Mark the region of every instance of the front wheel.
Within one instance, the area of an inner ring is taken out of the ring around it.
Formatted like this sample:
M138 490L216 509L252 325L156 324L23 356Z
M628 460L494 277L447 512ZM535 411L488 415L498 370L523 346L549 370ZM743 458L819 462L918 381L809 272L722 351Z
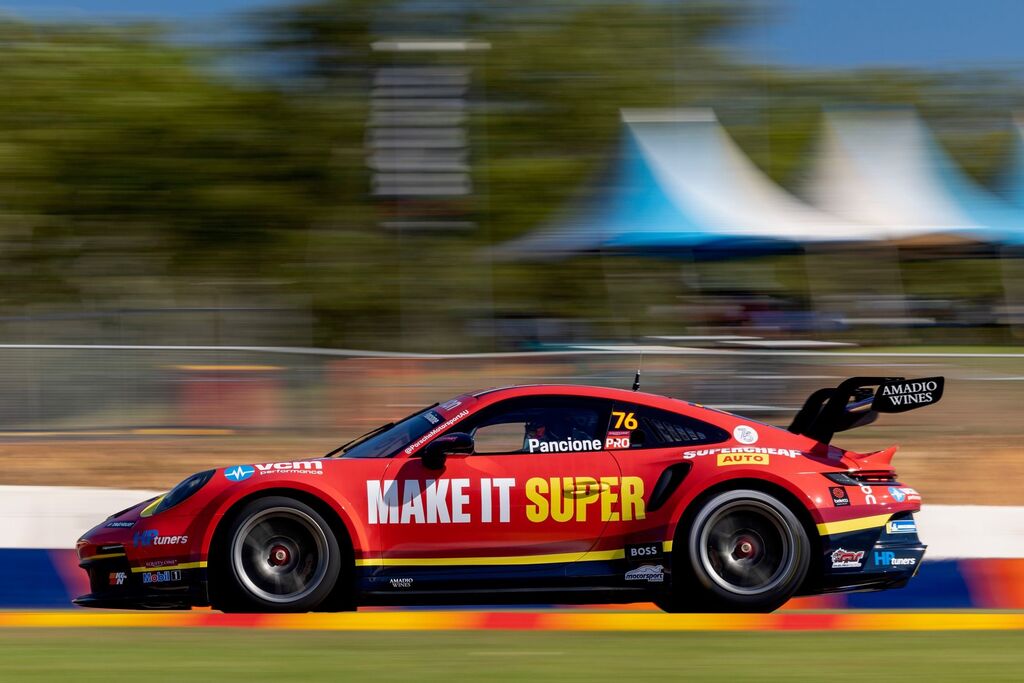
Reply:
M673 584L671 594L658 603L665 611L738 612L770 612L781 606L798 590L807 574L810 560L810 544L804 527L789 508L775 497L756 490L737 490L717 494L702 504L686 534L686 542L673 562Z
M329 525L317 511L299 500L275 496L257 499L248 504L233 518L218 558L222 587L227 593L221 603L225 611L266 612L301 612L313 610L330 595L341 571L341 553L338 542Z

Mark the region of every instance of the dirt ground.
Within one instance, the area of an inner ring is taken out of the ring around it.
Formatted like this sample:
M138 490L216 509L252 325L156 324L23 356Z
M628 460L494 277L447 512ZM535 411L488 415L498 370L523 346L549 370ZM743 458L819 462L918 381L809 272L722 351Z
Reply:
M193 472L212 467L246 463L282 461L318 457L340 443L337 437L243 435L160 438L72 439L36 439L0 442L0 484L83 486L167 490ZM1024 505L1024 488L1016 485L1024 479L1024 448L1008 442L1008 438L955 436L915 443L902 448L893 461L902 481L920 490L926 503L998 505ZM880 444L848 440L842 446L868 452Z

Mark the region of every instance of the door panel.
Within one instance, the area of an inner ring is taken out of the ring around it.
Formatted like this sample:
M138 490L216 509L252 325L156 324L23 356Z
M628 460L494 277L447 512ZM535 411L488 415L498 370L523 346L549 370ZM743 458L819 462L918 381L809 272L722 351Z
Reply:
M379 484L383 502L377 519L382 551L382 565L377 573L384 577L407 574L416 576L419 590L445 589L468 590L478 584L516 578L531 578L531 585L564 576L564 566L579 560L596 544L611 517L620 513L612 495L619 482L619 468L610 452L601 451L580 453L450 456L441 472L426 469L417 457L394 462Z

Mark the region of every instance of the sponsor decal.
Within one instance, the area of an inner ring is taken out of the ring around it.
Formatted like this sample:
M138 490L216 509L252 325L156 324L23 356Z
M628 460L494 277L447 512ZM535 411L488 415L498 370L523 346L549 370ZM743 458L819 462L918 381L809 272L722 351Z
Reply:
M511 523L513 490L518 492L516 478L482 478L476 483L467 478L446 479L368 480L366 484L367 496L367 520L370 525L399 524L455 524L476 521L484 523ZM523 489L527 505L517 504L516 510L524 510L527 521L537 523L551 521L559 523L577 522L585 523L591 515L599 515L601 521L610 522L640 520L645 519L644 484L640 477L534 477L527 480Z
M922 499L915 489L907 487L888 487L888 491L893 500L898 503L906 502L916 502Z
M842 548L839 548L831 553L832 569L841 568L861 568L863 565L863 559L865 555L865 550L850 551Z
M165 571L147 572L142 574L142 580L144 584L175 582L181 581L181 570L163 570Z
M717 457L717 466L742 465L770 465L770 455L758 453L719 453Z
M872 409L881 412L903 412L924 405L929 405L938 401L942 395L944 381L943 377L934 377L909 380L904 380L882 384L879 388L872 403Z
M873 495L873 491L872 487L865 485L860 485L860 491L864 494L865 498L865 504L873 505L878 503L877 498Z
M611 430L607 432L605 443L605 449L609 450L622 449L629 449L631 441L631 432L628 430Z
M412 587L413 582L414 578L391 578L389 581L392 588L401 589L408 589Z
M625 572L625 581L645 581L649 583L662 583L664 580L664 569L663 565L643 565L639 567Z
M630 544L625 546L625 559L630 560L650 559L660 557L662 553L662 543L645 543L643 544Z
M757 442L759 437L757 432L754 428L747 425L739 425L733 429L733 437L740 443L749 445Z
M531 453L538 452L542 453L557 452L574 452L595 451L602 450L602 442L598 439L567 439L559 441L544 441L534 438L529 438L527 441L527 450Z
M161 559L159 560L149 560L144 563L146 568L154 568L170 566L178 564L179 561L176 559Z
M448 420L434 427L421 437L404 449L405 455L410 455L438 434L446 430L470 414L468 410L463 410L458 413Z
M157 545L180 545L187 544L189 539L188 535L161 536L158 530L154 529L137 531L133 535L133 545L136 547L145 547Z
M442 410L449 411L454 409L462 405L461 401L457 399L453 399L439 405Z
M428 422L429 422L433 425L439 424L442 420L441 416L433 411L429 411L424 416Z
M323 474L323 465L322 461L316 460L310 461L299 461L259 464L255 465L255 470L261 476L275 474L312 475L319 476Z
M368 524L434 524L469 523L472 518L470 489L471 481L467 477L421 481L414 479L400 480L367 481ZM508 523L510 519L510 496L516 482L514 478L482 478L479 482L479 508L480 520L487 523L494 521L494 501L497 501L498 523Z
M891 520L886 525L886 532L889 534L916 533L917 529L915 520L911 519L903 519L901 520Z
M560 523L567 522L586 522L591 512L598 513L603 522L633 521L645 519L644 488L643 480L639 477L628 476L624 477L600 477L600 481L592 477L571 477L531 478L526 482L525 491L528 502L526 506L526 516L529 522L542 523L549 520Z
M114 521L106 524L105 526L108 528L130 528L134 526L136 522L134 521Z
M898 557L894 551L874 551L873 556L875 566L915 566L917 563L917 558L913 557Z
M689 450L683 452L683 459L692 459L708 455L712 455L725 453L756 454L777 455L791 458L795 458L803 454L801 451L792 449L763 447L728 447L726 448L716 448Z
M255 468L248 465L239 465L227 469L223 472L226 479L236 482L243 481L251 477L255 472Z
M830 487L830 492L834 506L836 507L849 506L850 502L845 487L839 486Z
M127 576L126 572L120 571L118 572L111 572L109 575L109 586L120 586L125 584Z
M610 416L615 420L614 429L620 429L624 428L628 430L633 430L638 428L638 422L633 412L616 411L612 411Z

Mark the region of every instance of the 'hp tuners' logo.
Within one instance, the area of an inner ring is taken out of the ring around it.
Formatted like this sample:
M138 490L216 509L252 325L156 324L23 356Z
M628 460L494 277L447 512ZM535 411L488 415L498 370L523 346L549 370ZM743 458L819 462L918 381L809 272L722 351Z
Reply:
M239 465L225 470L224 475L227 479L237 482L245 480L251 477L255 473L255 468L247 465Z

